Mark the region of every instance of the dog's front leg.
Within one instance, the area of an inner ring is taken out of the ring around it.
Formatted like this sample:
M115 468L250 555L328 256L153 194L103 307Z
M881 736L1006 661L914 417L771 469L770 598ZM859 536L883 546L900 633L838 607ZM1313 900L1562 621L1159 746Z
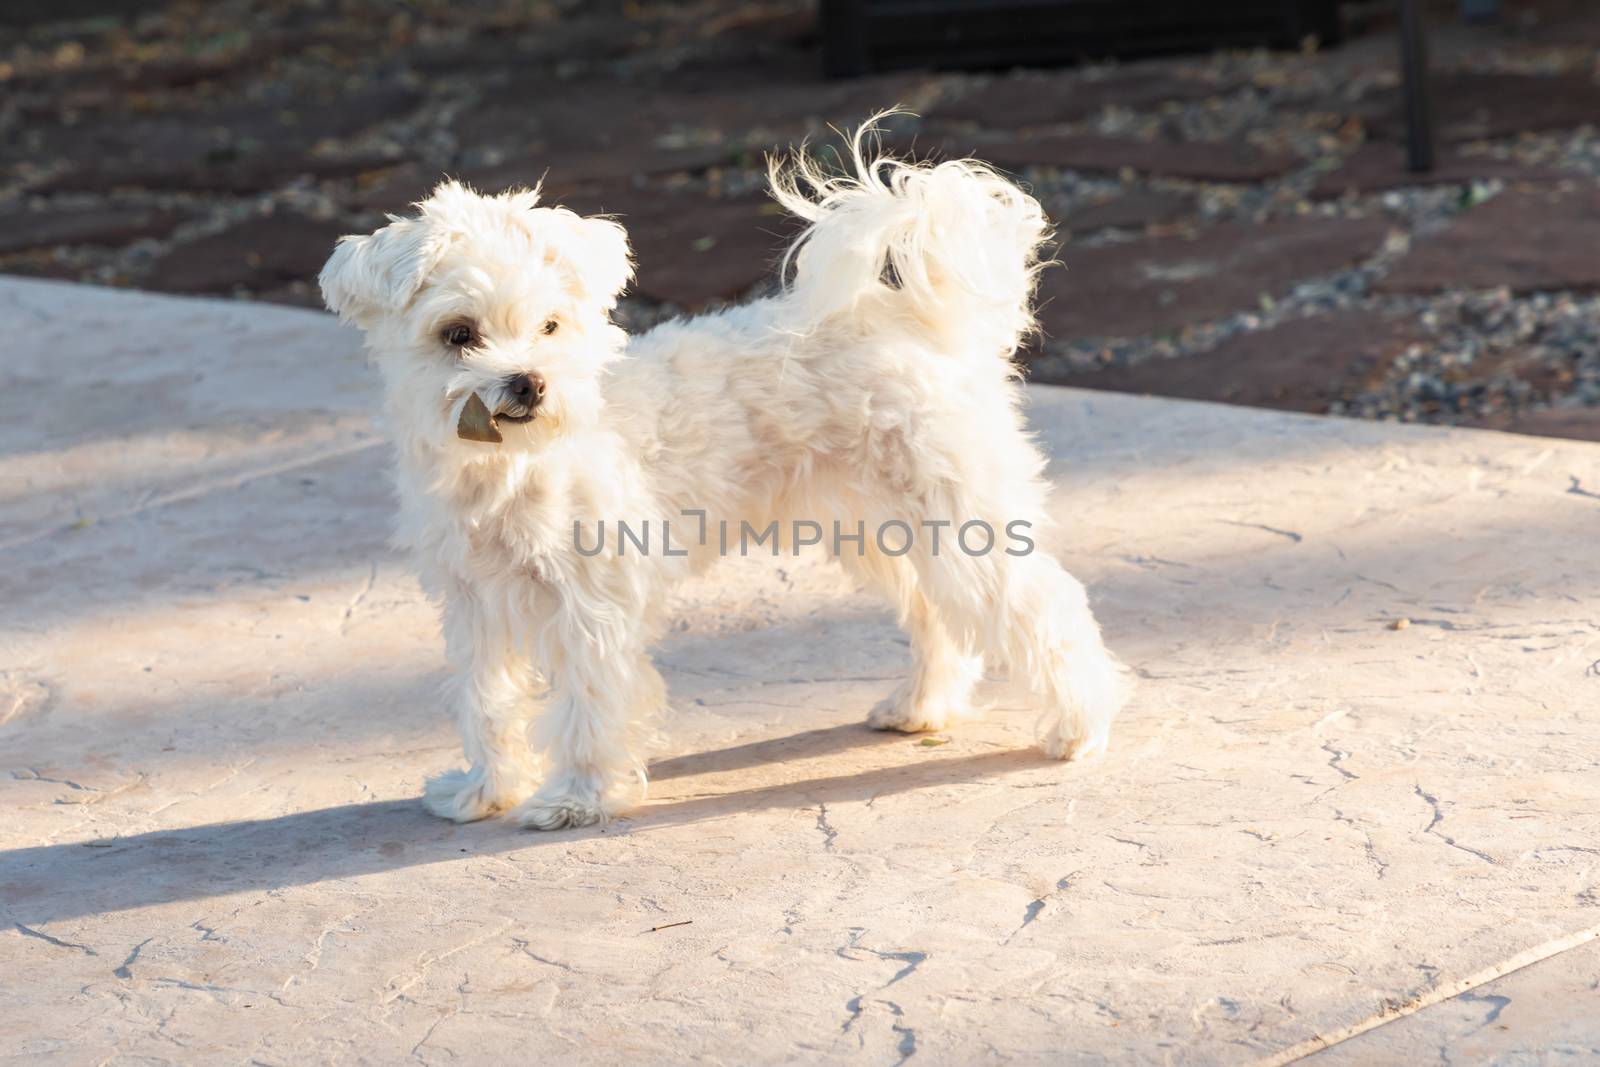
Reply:
M462 587L447 595L444 619L447 655L456 673L448 687L469 769L450 771L427 781L423 803L433 814L460 822L473 821L514 806L531 794L537 785L537 771L527 735L528 723L535 709L532 693L535 679L526 651L510 640L514 627Z
M512 814L519 826L547 830L595 824L621 813L643 794L644 762L640 739L645 722L664 704L664 683L642 646L629 645L602 651L587 644L560 650L552 658L552 688L548 705L534 725L535 739L547 759L546 775L539 791Z

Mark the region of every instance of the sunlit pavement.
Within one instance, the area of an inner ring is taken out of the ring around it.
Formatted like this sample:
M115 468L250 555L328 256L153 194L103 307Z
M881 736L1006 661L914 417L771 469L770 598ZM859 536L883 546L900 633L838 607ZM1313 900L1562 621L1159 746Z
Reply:
M1600 445L1308 417L1040 387L1030 390L1032 420L1055 458L1061 559L1091 586L1111 643L1141 677L1108 756L1084 766L1049 763L1031 746L1033 714L999 682L992 715L935 745L860 725L908 666L891 617L816 559L732 562L683 592L658 658L673 690L672 746L656 760L648 805L603 829L540 835L493 822L459 827L425 816L416 800L424 777L456 764L457 747L436 695L443 664L435 613L385 539L392 506L374 382L352 334L317 312L0 280L0 626L0 1055L31 1063L208 1062L809 1062L1257 1061L1309 1054L1351 1063L1595 1056L1600 784Z

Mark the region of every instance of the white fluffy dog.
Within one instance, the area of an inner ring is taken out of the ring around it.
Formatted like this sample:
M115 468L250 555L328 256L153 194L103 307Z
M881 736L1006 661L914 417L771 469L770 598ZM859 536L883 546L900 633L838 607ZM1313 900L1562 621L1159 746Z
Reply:
M1033 323L1031 299L1047 224L1036 201L976 161L916 165L868 155L856 135L850 176L830 176L803 155L770 169L775 199L810 225L790 249L781 292L737 308L665 324L631 340L608 317L632 273L626 233L616 222L538 205L537 190L484 197L454 182L440 185L412 217L340 242L319 278L328 307L361 327L386 381L388 415L398 448L399 541L417 554L428 590L443 599L447 654L457 673L450 694L470 768L430 780L425 803L436 814L465 822L509 808L522 826L552 829L604 821L640 799L648 728L666 693L647 651L661 630L665 590L718 557L728 531L762 530L775 518L807 531L835 523L825 548L895 605L912 644L912 674L868 719L875 728L930 731L967 716L986 659L1027 683L1043 710L1042 749L1062 759L1101 751L1125 693L1125 673L1105 648L1082 586L1043 552L952 538L961 528L1037 529L1045 525L1044 459L1025 433L1012 354ZM604 524L672 524L666 551L641 552L636 538L597 552L587 543ZM786 532L785 547L819 540Z

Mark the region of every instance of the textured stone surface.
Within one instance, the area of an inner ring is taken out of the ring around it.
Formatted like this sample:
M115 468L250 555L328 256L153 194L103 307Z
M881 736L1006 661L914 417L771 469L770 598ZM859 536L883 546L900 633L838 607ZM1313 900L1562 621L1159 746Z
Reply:
M1510 136L1527 131L1564 129L1593 124L1600 113L1600 84L1586 74L1550 76L1504 72L1446 71L1434 73L1431 81L1434 121L1440 141L1461 142ZM1377 94L1362 108L1373 136L1395 141L1404 140L1406 130L1402 98L1398 88Z
M1600 1059L1600 1031L1590 1018L1572 1011L1577 1005L1592 1005L1600 980L1600 944L1591 941L1427 1008L1385 1027L1371 1031L1307 1058L1307 1067L1359 1067L1380 1062L1398 1062L1416 1065L1437 1063L1518 1064L1583 1063Z
M0 215L0 256L30 249L67 245L115 245L150 237L166 236L187 217L185 212L143 207L88 208L45 208L37 211L15 210Z
M302 176L318 179L352 176L394 168L399 161L379 156L321 157L289 153L280 155L250 155L240 158L188 161L187 165L175 166L164 160L138 162L110 159L98 164L82 166L36 184L32 190L42 194L95 192L122 189L136 189L161 192L246 194L270 190Z
M973 154L1006 169L1019 170L1031 166L1045 166L1091 173L1119 173L1125 169L1137 173L1210 182L1257 182L1284 175L1301 164L1294 156L1263 151L1242 143L1162 141L1080 134L1062 135L1024 135L974 142L972 138L954 134L943 137L941 151L947 157ZM923 137L920 148L932 147L932 139Z
M1225 94L1235 85L1206 76L1186 77L1168 67L1140 65L1088 77L1075 74L1044 74L1028 72L994 80L985 85L940 103L931 111L937 118L973 121L994 128L1019 128L1069 122L1096 114L1111 105L1131 110L1154 110L1169 102L1195 101Z
M1192 215L1195 210L1194 200L1189 196L1153 190L1133 189L1119 195L1078 204L1064 214L1059 228L1075 233L1088 233L1109 228L1141 230L1154 225L1174 222Z
M516 159L531 158L539 167L554 167L571 179L605 178L680 170L700 170L750 152L787 144L811 132L824 132L830 123L841 128L856 125L872 113L897 103L915 103L923 93L924 76L897 76L823 82L809 63L803 73L784 69L718 69L716 78L697 89L694 73L655 86L614 79L554 80L541 70L512 84L493 102L464 115L454 132L469 144L504 146Z
M1562 406L1513 415L1502 415L1487 419L1478 424L1484 428L1559 438L1600 442L1600 407Z
M1600 288L1600 259L1594 252L1600 245L1600 192L1591 187L1567 192L1535 191L1509 191L1465 212L1439 233L1418 239L1413 248L1378 285L1379 292L1402 294L1439 292L1448 289L1476 289L1506 287L1516 293L1550 290L1594 291Z
M1334 198L1350 193L1360 194L1386 191L1397 188L1455 185L1494 179L1510 182L1553 182L1569 176L1553 170L1532 167L1521 162L1479 155L1472 156L1446 150L1440 153L1432 170L1422 173L1410 171L1405 146L1390 143L1374 142L1363 145L1333 169L1318 177L1311 189L1311 197L1318 199Z
M608 148L585 147L574 150L552 148L491 166L462 168L461 177L477 187L490 191L533 184L549 173L557 173L565 181L582 182L603 181L672 172L694 172L735 159L742 150L725 142L719 141L705 144L659 147L648 144L631 144Z
M280 213L246 220L222 231L175 246L159 259L144 282L152 288L194 292L225 292L237 286L270 287L287 282L312 280L323 265L342 229L339 223L292 213Z
M248 101L217 106L209 105L152 116L104 115L72 122L30 124L14 142L0 148L0 162L26 161L35 164L61 159L92 174L112 178L120 167L144 175L152 183L161 169L179 177L192 168L234 163L256 155L308 154L320 140L350 136L374 125L406 115L421 103L421 95L405 87L384 85L349 93L332 94L320 99L289 98L266 102Z
M1142 679L1106 758L1080 767L1046 762L1030 748L1032 716L997 682L995 713L936 747L864 730L860 719L906 670L906 651L888 613L814 560L742 561L684 589L659 660L673 690L672 745L657 758L649 806L604 828L547 835L429 819L415 800L422 778L458 760L435 696L442 669L435 613L385 542L391 503L370 371L350 335L326 315L9 280L0 283L0 327L33 343L15 348L0 399L0 628L0 972L0 1056L29 1062L394 1060L749 1063L1162 1061L1246 1063L1397 1016L1351 1043L1352 1062L1411 1062L1436 1039L1469 1055L1506 1032L1462 1029L1511 996L1500 1018L1528 1047L1590 1049L1600 1035L1586 1002L1556 995L1593 980L1580 950L1409 1016L1396 1010L1547 944L1594 931L1599 673L1593 533L1600 520L1600 447L1034 388L1029 416L1053 456L1064 560L1091 585L1110 639Z
M1260 296L1280 293L1297 281L1345 268L1378 251L1387 228L1381 221L1299 218L1255 224L1231 223L1207 227L1189 235L1155 237L1092 248L1065 246L1058 256L1066 270L1047 270L1042 278L1041 320L1049 336L1136 336L1172 329L1259 307Z
M696 308L715 301L733 299L771 275L782 253L785 237L796 232L798 225L767 196L761 194L732 200L708 200L696 197L671 197L654 199L631 211L626 200L615 210L627 230L640 266L634 288L643 295L682 308Z
M1080 373L1057 381L1061 384L1106 390L1215 401L1319 413L1328 411L1331 401L1358 392L1370 384L1407 345L1426 336L1412 316L1360 309L1292 320L1272 328L1235 335L1210 351L1184 358L1148 361L1126 367Z

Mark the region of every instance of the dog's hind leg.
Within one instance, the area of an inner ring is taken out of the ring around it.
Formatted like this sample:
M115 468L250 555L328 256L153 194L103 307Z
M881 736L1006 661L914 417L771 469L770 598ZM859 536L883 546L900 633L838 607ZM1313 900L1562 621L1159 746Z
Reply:
M913 663L911 675L887 698L872 709L867 721L873 728L910 732L939 731L954 723L977 717L972 701L973 691L984 675L984 660L957 643L939 617L938 610L917 592L903 626L909 633Z
M957 721L973 718L972 692L984 673L983 659L958 642L941 619L938 609L921 592L915 568L906 559L887 556L870 546L857 553L842 550L838 559L847 569L894 603L902 627L911 639L912 673L869 714L868 722L873 728L909 732L938 731Z
M537 784L537 769L528 740L528 721L536 709L533 695L536 680L526 650L511 643L509 627L463 590L447 597L444 625L448 656L457 669L448 687L469 769L449 771L426 782L424 804L431 813L460 822L476 820L513 806L532 793Z
M1050 758L1070 759L1100 753L1106 746L1111 722L1125 701L1129 687L1127 672L1105 648L1083 586L1048 555L1035 551L1017 557L997 548L986 555L951 559L952 567L944 568L942 559L922 560L923 591L951 620L955 633L966 633L1009 668L1012 678L1027 685L1042 706L1039 743Z
M1044 753L1054 759L1070 759L1102 753L1107 745L1112 721L1127 700L1132 677L1104 646L1099 626L1091 611L1085 587L1048 555L1035 554L1018 561L1008 640L1014 673L1024 679L1041 702L1040 741Z

